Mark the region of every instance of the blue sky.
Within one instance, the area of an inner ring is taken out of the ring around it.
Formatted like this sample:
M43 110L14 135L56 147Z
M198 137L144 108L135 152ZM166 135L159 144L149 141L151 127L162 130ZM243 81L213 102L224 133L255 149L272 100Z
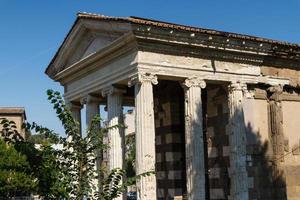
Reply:
M82 11L114 16L136 16L207 28L240 33L287 41L296 43L300 43L300 0L294 0L283 1L277 0L230 0L226 1L216 0L208 0L204 1L198 0L189 1L169 0L141 0L137 1L129 0L42 0L0 0L0 77L1 89L0 106L25 106L29 121L35 121L57 131L62 132L60 124L56 118L51 106L48 102L45 91L49 88L62 91L61 87L46 76L44 71L53 56L73 23L77 12Z

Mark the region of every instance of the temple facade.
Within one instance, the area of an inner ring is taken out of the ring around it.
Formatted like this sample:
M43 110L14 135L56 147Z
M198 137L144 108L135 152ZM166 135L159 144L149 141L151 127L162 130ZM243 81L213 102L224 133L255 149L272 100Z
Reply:
M135 107L136 173L155 171L151 176L141 178L137 183L137 195L140 200L161 200L178 199L201 200L207 199L258 200L300 199L300 119L299 115L300 111L300 45L239 34L217 31L134 17L114 17L85 13L79 13L75 22L58 51L46 70L46 74L64 87L64 96L75 118L81 122L81 108L85 105L87 126L95 115L99 113L99 106L104 104L107 108L109 125L113 126L123 122L123 106ZM124 129L110 129L108 134L109 148L109 168L124 167Z

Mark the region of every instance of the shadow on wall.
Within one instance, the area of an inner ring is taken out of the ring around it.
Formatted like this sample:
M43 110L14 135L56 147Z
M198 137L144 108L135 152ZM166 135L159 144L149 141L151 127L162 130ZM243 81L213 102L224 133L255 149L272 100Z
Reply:
M204 114L203 119L203 138L205 147L204 152L206 155L205 163L206 185L206 199L215 199L224 200L232 198L233 194L231 186L231 178L235 172L230 170L230 153L230 137L232 137L232 131L228 126L231 122L228 111L228 99L224 103L222 108L219 106L217 117L213 120L210 116ZM283 170L283 162L274 160L272 142L262 142L261 137L259 132L255 132L251 124L244 124L246 125L241 127L244 128L248 139L248 141L250 137L252 142L247 141L246 152L246 165L248 180L240 180L245 182L248 186L249 200L283 200L287 199L286 184ZM197 113L201 113L202 111L209 114L209 109L207 109L207 98L203 100L203 105L197 105ZM236 110L233 118L237 117L235 115L241 116L244 118L243 110ZM190 122L194 127L198 127L199 123L195 121ZM220 116L222 112L227 120L222 119ZM202 134L198 130L196 134ZM191 188L192 193L195 188ZM269 141L271 137L269 132Z
M269 136L269 140L262 143L260 133L255 133L252 126L248 123L246 127L247 138L251 137L256 139L256 144L247 144L247 167L249 183L249 199L254 199L263 200L270 199L279 200L283 200L287 199L287 194L286 183L284 174L283 161L275 159L273 153L273 149L278 147L273 147Z

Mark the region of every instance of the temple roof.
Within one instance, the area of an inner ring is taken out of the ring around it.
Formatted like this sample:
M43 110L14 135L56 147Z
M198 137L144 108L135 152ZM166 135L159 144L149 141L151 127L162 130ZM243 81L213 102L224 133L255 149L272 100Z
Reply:
M293 47L300 47L300 45L299 44L282 41L274 40L260 37L252 36L244 34L239 34L237 33L220 31L216 30L190 26L177 24L168 22L161 21L150 19L137 17L133 16L127 17L121 17L105 16L105 15L89 13L82 12L77 14L78 19L83 18L90 19L107 20L111 21L113 20L118 21L122 21L136 24L140 24L154 26L158 27L174 29L193 32L198 33L196 32L220 36L224 36L229 38L233 38L246 40L250 40L260 42L264 42L273 44L286 45Z
M177 24L132 16L128 17L115 17L89 13L78 13L77 18L69 32L45 71L51 78L64 69L96 52L111 44L123 35L130 33L136 37L145 39L137 45L144 45L144 41L149 40L150 47L153 47L152 39L156 37L161 41L163 40L167 43L171 43L171 40L176 40L182 42L181 44L190 45L199 44L203 47L225 51L236 50L240 52L265 55L288 60L293 60L297 62L297 66L300 59L300 45L292 43L263 38L259 37L242 34L221 31ZM90 30L87 35L85 30Z

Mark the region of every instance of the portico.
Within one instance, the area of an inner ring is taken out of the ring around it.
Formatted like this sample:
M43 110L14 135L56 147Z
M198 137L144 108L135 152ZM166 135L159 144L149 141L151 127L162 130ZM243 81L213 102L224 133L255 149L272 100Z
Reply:
M144 200L163 199L188 199L192 200L213 199L229 199L240 200L255 199L254 193L262 195L256 180L259 176L252 168L256 167L252 162L256 149L259 136L254 130L250 130L247 123L254 123L266 108L266 120L258 125L261 130L269 126L267 109L270 100L272 113L278 113L273 106L275 99L269 99L270 88L289 88L297 93L293 78L285 74L271 74L271 68L287 68L292 69L299 65L299 46L261 38L221 32L132 17L127 18L109 17L81 12L68 35L45 72L54 80L60 82L65 88L64 98L72 104L71 110L75 118L80 122L80 105L86 104L86 121L89 125L92 117L99 113L99 104L107 106L109 126L114 126L123 122L123 106L135 106L136 168L137 174L152 171L157 173L142 178L137 182L138 199ZM108 135L110 147L109 169L124 167L124 131L121 127L109 131ZM284 140L281 126L278 136L270 136L270 138L276 138L276 142ZM284 171L281 163L278 160L275 164L278 173ZM253 112L249 112L249 107L259 104L263 106ZM259 133L269 137L269 131ZM280 152L276 151L274 157L278 158ZM254 136L255 143L250 142ZM289 56L293 51L293 57Z

